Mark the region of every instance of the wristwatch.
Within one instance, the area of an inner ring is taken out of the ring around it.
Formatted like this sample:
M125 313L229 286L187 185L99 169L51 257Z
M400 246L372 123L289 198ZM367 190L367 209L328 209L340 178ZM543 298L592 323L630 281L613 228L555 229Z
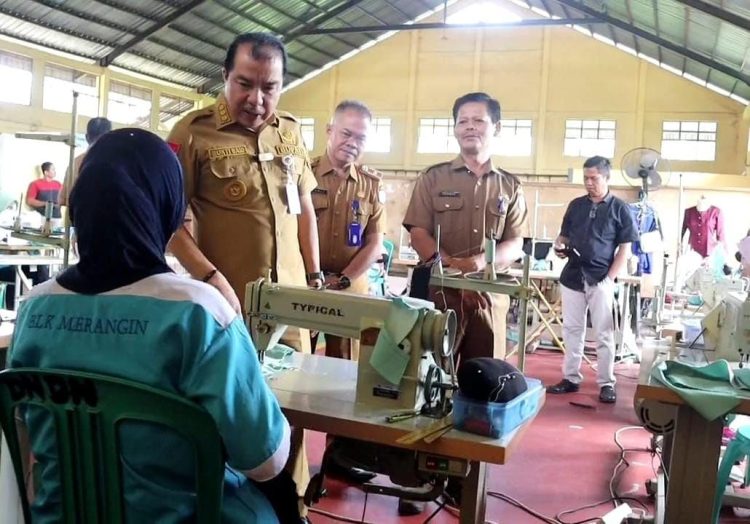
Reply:
M322 281L326 280L325 279L324 273L319 271L317 272L312 272L307 274L306 279L307 277L307 282L318 279Z

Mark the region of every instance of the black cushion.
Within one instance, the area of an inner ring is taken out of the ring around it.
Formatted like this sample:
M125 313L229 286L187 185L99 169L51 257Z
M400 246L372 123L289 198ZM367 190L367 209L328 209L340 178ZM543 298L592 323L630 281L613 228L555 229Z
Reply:
M460 365L457 375L458 383L461 394L476 401L505 403L524 393L528 387L523 374L517 368L505 361L486 357L468 359Z

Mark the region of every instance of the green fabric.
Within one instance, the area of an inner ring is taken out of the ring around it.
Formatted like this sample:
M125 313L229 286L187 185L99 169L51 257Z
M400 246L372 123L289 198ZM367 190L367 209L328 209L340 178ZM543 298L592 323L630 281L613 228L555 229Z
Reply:
M388 317L385 321L383 329L381 329L370 359L369 363L380 375L393 384L399 384L407 368L410 357L410 345L404 342L417 322L423 309L433 309L433 303L422 300L406 297L397 297L392 300Z
M708 420L713 420L730 412L739 404L741 399L750 397L750 375L750 370L741 369L734 371L726 360L718 360L708 365L702 366L694 366L670 360L666 361L652 369L652 377L676 393L689 405Z

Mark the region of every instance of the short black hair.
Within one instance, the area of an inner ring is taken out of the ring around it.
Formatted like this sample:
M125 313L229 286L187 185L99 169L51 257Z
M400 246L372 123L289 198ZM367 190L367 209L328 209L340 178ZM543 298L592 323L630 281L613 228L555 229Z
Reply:
M97 117L90 119L87 125L86 138L90 145L91 144L96 141L99 137L112 130L112 122L108 119L104 117Z
M370 110L366 104L362 102L357 100L348 99L342 101L337 105L335 109L334 114L339 114L348 110L356 111L370 120L372 120L372 114Z
M583 168L596 168L599 173L602 174L605 178L609 179L610 175L611 168L611 164L610 160L602 156L597 155L586 159L583 165Z
M252 44L252 56L255 60L271 58L266 51L270 48L278 52L282 58L283 75L287 74L287 54L283 43L280 38L270 33L258 32L253 32L237 35L228 48L224 62L224 69L227 74L232 70L234 66L237 49L241 44Z
M478 102L485 103L493 124L495 124L501 120L501 107L499 101L493 98L486 93L482 92L473 92L464 95L456 99L453 105L452 112L454 123L457 119L459 110L465 103Z
M43 173L49 170L53 165L53 163L51 162L45 162L41 164L41 168L42 172Z

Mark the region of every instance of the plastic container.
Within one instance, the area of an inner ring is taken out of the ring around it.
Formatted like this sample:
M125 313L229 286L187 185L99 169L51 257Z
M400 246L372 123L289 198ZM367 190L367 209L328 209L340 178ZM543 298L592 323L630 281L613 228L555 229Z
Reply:
M498 438L511 432L536 413L543 391L541 380L526 377L528 388L526 392L506 403L480 402L465 397L459 392L453 396L453 422L457 429L494 438Z

